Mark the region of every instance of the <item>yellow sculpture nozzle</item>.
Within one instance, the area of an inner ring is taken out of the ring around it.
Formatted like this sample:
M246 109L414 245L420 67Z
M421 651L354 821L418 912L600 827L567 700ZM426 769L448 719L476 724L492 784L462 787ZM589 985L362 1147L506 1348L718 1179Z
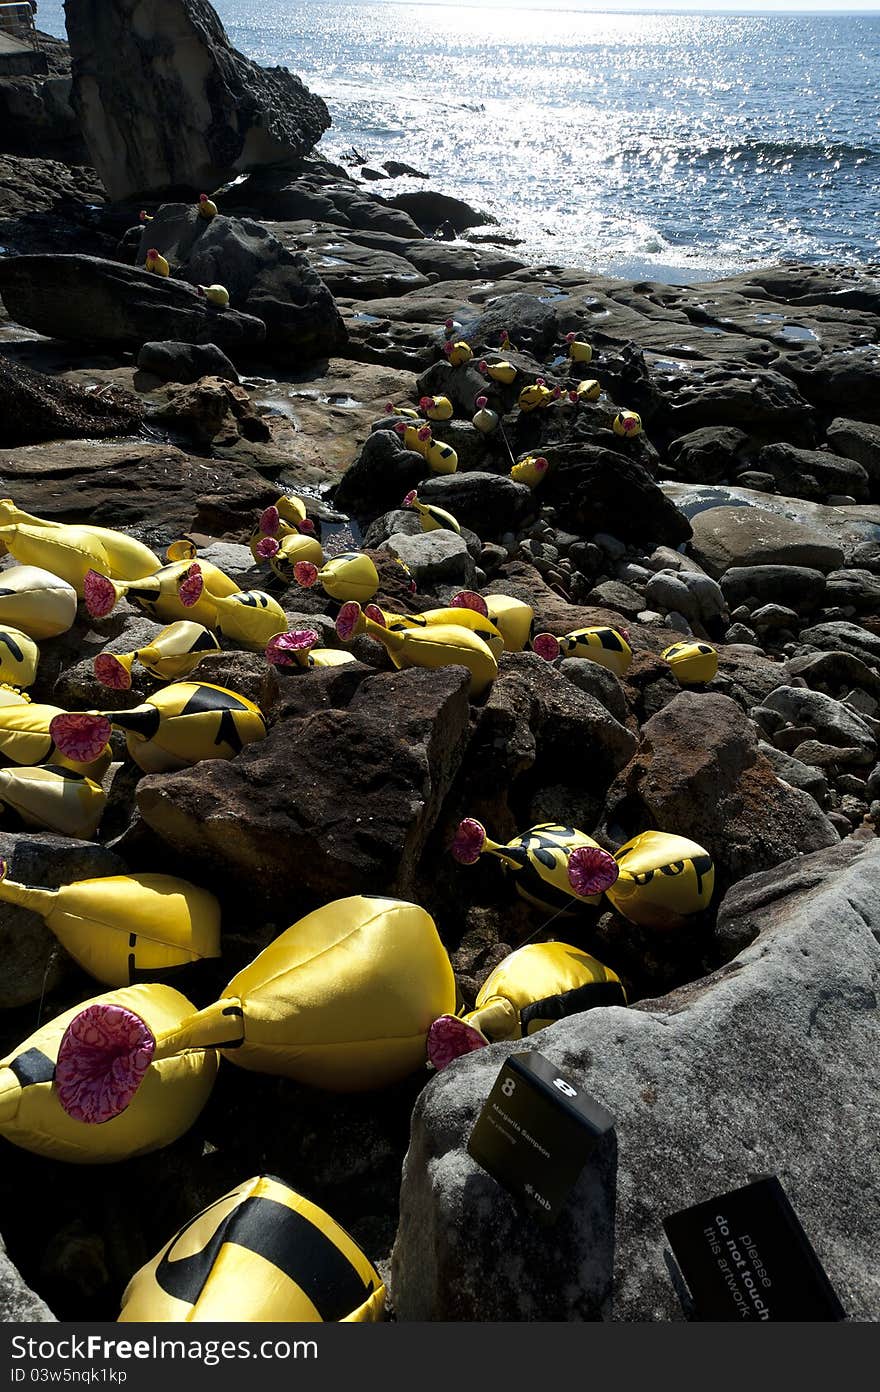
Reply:
M133 652L125 654L117 654L101 653L94 659L93 668L96 678L102 685L115 690L129 690L132 683L131 671L134 660L141 653Z

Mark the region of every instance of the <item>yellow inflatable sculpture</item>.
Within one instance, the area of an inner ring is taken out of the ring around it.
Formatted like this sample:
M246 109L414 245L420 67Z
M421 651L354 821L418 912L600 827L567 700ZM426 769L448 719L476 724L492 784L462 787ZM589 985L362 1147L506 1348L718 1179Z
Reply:
M324 562L321 568L309 562L298 562L294 567L294 578L301 587L309 588L319 583L331 598L343 603L350 600L365 603L372 599L379 587L379 577L373 561L361 552L343 552Z
M454 415L452 403L447 396L440 395L438 396L425 396L420 399L419 407L429 419L439 421L449 420Z
M492 1042L525 1038L560 1019L601 1006L627 1004L625 992L616 974L589 954L560 941L529 944L508 955L489 976L476 996L475 1009L461 1017L445 1017L435 1022L428 1037L428 1058L439 1071L459 1055Z
M320 567L324 560L323 549L314 534L314 524L306 517L305 505L301 499L281 497L261 514L258 530L250 537L250 550L256 562L268 561L274 573L287 584L294 583L293 568L297 561L308 561Z
M471 865L484 853L496 856L513 877L516 891L526 901L548 912L573 913L582 905L597 906L604 891L617 879L618 869L613 857L588 836L574 828L554 823L540 824L515 837L505 845L490 841L481 822L467 817L459 825L451 849L453 857L461 864ZM575 884L570 873L570 860L576 850L583 851Z
M89 613L96 618L107 617L121 598L126 598L137 604L150 618L166 624L187 619L211 628L216 621L215 600L238 592L238 585L211 563L194 561L195 549L189 542L178 542L168 548L169 562L150 575L133 582L118 582L90 570L84 578L83 594Z
M422 530L427 532L437 529L445 529L460 534L461 528L456 519L448 512L434 505L422 503L418 498L416 493L414 489L403 498L402 507L413 509L418 515Z
M163 1040L195 1009L186 997L168 986L150 983L126 987L75 1006L36 1031L0 1063L0 1135L21 1148L52 1159L81 1164L105 1164L153 1151L173 1142L190 1128L209 1098L219 1064L214 1049L162 1053Z
M512 385L517 378L517 370L513 364L506 360L488 361L482 360L478 365L480 371L491 379L504 385Z
M208 683L183 682L170 685L151 695L143 704L127 711L59 714L50 723L49 734L64 758L86 765L106 743L113 727L125 732L128 751L135 763L146 773L172 771L209 759L231 759L246 745L266 736L266 719L254 703L230 690Z
M619 848L614 856L620 875L607 891L607 897L615 909L633 923L651 928L673 928L682 926L689 917L706 909L711 901L714 885L714 864L705 849L687 838L655 831L648 831L636 836ZM572 868L575 877L579 872L576 862Z
M154 571L161 563L152 550L136 539L116 530L85 523L67 524L52 521L24 512L9 499L0 500L0 541L5 544L3 548L25 565L41 566L69 581L82 596L77 581L65 572L39 559L39 540L34 533L54 534L58 547L52 554L81 578L89 567L76 560L70 553L78 550L94 558L90 563L101 573L120 580L137 579ZM21 536L13 537L14 545L10 545L5 532L6 527L21 527Z
M642 424L640 416L635 412L624 410L616 414L612 422L612 428L615 434L627 439L636 437L642 433Z
M513 597L500 594L490 594L485 597L488 615L502 634L507 651L522 651L528 642L534 618L534 613L530 606Z
M94 837L108 799L100 784L70 769L58 766L42 765L17 768L0 768L0 804L16 813L24 825L48 830L62 835L88 840Z
M498 427L500 420L498 413L488 407L488 398L482 394L475 399L475 412L472 418L472 423L481 434L489 434L495 431Z
M513 465L510 470L510 476L514 481L524 483L530 488L534 488L546 477L549 467L547 459L542 456L534 457L529 455Z
M419 628L390 629L364 614L358 604L351 602L343 605L337 618L336 631L342 641L350 641L353 637L364 633L382 643L397 668L420 667L434 669L449 665L466 666L471 674L469 692L473 697L482 694L498 675L498 663L490 647L475 631L453 624L441 624Z
M123 875L83 880L54 889L25 886L7 879L7 863L0 859L0 899L39 914L68 953L86 971L107 986L120 986L194 962L220 956L220 906L212 894L183 880L162 874Z
M601 394L601 386L597 379L586 379L579 382L578 387L569 393L569 398L572 403L577 405L598 400Z
M357 659L349 652L333 649L321 649L316 646L320 641L318 633L313 630L304 629L286 632L272 638L266 648L266 658L270 664L283 667L294 666L305 668L327 668L355 663Z
M518 404L521 411L525 413L549 406L556 398L552 389L548 388L543 378L538 378L534 384L528 385L521 389L518 399Z
M213 634L199 624L184 620L168 625L143 648L127 654L100 653L94 660L93 666L96 678L105 686L118 690L130 690L132 665L137 660L151 676L164 681L171 681L190 675L206 655L220 651L219 645Z
M0 625L0 681L19 687L29 687L35 680L39 657L39 650L33 639L19 629Z
M77 595L75 588L65 580L49 571L30 565L18 565L0 573L0 624L8 624L27 634L30 638L39 641L68 632L76 617Z
M22 766L47 765L69 768L90 778L100 780L111 762L111 751L105 740L88 759L69 758L56 745L50 729L54 719L67 713L60 708L50 705L36 704L26 700L14 702L4 700L0 705L0 762Z
M429 913L415 904L374 896L353 896L330 903L291 926L230 981L219 1001L193 1014L156 1044L152 1059L215 1047L233 1064L248 1070L282 1076L331 1091L369 1091L400 1081L425 1063L427 1033L435 1018L454 1011L456 990L452 967ZM96 1050L90 1073L97 1082L104 1068L112 1072L120 1060Z
M463 340L455 341L447 340L444 344L443 351L449 363L452 367L462 366L473 358L473 353L469 345Z
M462 592L450 606L429 610L416 614L398 614L387 612L372 604L366 606L363 612L365 617L392 631L398 632L413 629L452 625L469 629L477 634L489 648L497 662L505 649L504 637L484 612L485 604L481 597L470 592Z
M186 582L188 601L210 603L214 611L208 626L218 629L224 637L253 650L261 650L272 637L286 630L287 624L286 615L276 600L267 593L259 591L238 591L226 596L213 595L205 590L200 564L196 562L191 566Z
M708 643L699 642L683 643L673 645L662 652L661 656L670 666L679 683L684 686L704 684L714 679L718 670L718 654L716 649Z
M578 338L576 333L572 332L567 334L565 340L568 346L568 355L573 362L590 363L594 354L590 344Z
M379 1275L349 1234L328 1214L276 1178L258 1174L210 1204L181 1228L156 1256L133 1276L124 1293L119 1322L255 1323L260 1322L369 1322L382 1320L386 1290Z
M632 661L632 651L627 641L628 633L605 627L583 628L558 638L546 632L536 635L531 644L533 650L548 662L560 657L587 659L602 665L621 677L627 672Z

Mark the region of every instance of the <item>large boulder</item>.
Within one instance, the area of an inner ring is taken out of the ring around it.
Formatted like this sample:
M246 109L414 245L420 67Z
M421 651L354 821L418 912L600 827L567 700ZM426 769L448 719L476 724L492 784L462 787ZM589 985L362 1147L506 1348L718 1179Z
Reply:
M204 0L65 0L66 24L73 62L72 101L92 160L113 200L177 186L211 190L242 171L292 161L308 152L331 123L325 103L285 68L264 69L234 50L214 9Z
M746 875L775 866L801 853L837 843L837 832L810 796L779 781L767 760L758 753L756 727L730 696L684 691L644 724L639 750L608 793L607 834L620 841L647 829L684 835L705 847L715 862L718 888L722 890Z
M0 448L26 445L45 440L71 437L92 439L127 434L138 429L145 413L142 403L128 392L110 386L100 393L91 392L80 386L30 370L15 359L0 355Z
M287 679L275 723L266 739L247 748L233 762L209 761L178 773L145 777L138 786L137 802L144 820L179 853L189 854L200 868L234 878L238 886L290 908L292 893L300 904L310 895L322 902L357 893L392 893L408 896L416 865L463 755L468 736L467 672L461 667L376 674L360 666L299 672Z
M458 1060L429 1084L416 1103L401 1190L401 1218L394 1252L391 1284L397 1317L403 1321L666 1321L683 1319L679 1282L661 1223L668 1214L744 1185L761 1174L777 1173L851 1320L872 1321L880 1317L880 1287L874 1245L880 1164L876 1142L878 1020L875 985L880 963L880 843L851 840L775 870L740 884L723 906L726 923L740 918L754 944L713 975L631 1009L600 1007L559 1022L522 1042L498 1044ZM535 1049L596 1098L615 1117L615 1136L589 1159L556 1225L549 1233L467 1155L466 1140L507 1055Z
M0 258L0 295L11 319L48 337L138 349L146 342L172 340L197 344L213 343L225 351L254 347L266 339L266 326L261 320L230 308L220 311L210 304L196 287L174 277L164 277L114 261L84 255L37 255Z
M674 547L691 538L691 526L684 514L665 496L643 465L614 451L595 446L550 446L542 450L552 466L541 489L541 502L557 507L560 522L567 530L589 536L603 531L626 542L665 544Z
M56 1322L54 1314L45 1303L27 1284L6 1253L2 1240L0 1240L0 1323L13 1324L44 1322Z
M295 353L301 359L329 354L347 339L346 332L332 295L302 253L288 251L276 236L259 222L219 215L207 221L200 217L194 205L165 204L143 231L136 260L141 265L150 246L160 250L172 264L176 276L196 287L219 283L227 289L234 309L262 320L267 326L267 346Z
M844 553L834 538L811 525L757 506L714 506L698 513L693 519L693 537L690 548L692 554L708 573L718 578L729 569L768 565L795 566L827 572L843 565Z

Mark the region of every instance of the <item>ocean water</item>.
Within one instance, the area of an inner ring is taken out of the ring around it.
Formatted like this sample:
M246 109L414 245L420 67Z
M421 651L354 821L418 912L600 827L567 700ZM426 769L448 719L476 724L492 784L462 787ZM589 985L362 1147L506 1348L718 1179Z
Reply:
M264 64L288 66L326 100L334 123L319 147L332 158L355 146L372 164L399 158L429 173L431 185L489 211L524 244L517 251L524 259L584 267L612 274L693 281L787 258L862 263L880 258L880 14L600 13L574 0L351 4L341 0L219 0L216 7L235 46ZM65 32L61 0L40 0L39 23L54 33Z

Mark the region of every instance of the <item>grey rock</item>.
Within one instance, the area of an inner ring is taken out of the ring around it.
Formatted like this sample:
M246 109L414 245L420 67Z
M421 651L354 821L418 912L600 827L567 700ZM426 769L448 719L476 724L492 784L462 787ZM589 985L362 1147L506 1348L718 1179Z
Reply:
M624 724L628 714L627 702L620 681L614 673L599 664L586 659L574 658L565 658L559 665L559 671L578 688L599 702L619 723Z
M450 222L457 233L471 227L492 224L498 221L489 214L478 211L462 200L430 190L416 190L400 194L387 200L388 205L408 213L425 232L433 233L443 222Z
M771 474L779 490L785 493L810 498L823 502L828 494L839 493L852 495L852 500L866 500L869 496L869 476L861 464L826 451L804 450L785 444L774 444L764 447L759 458L760 466Z
M845 749L859 750L861 756L857 762L869 764L875 760L877 744L872 731L862 718L840 702L820 692L801 687L782 686L766 696L763 703L765 707L776 710L794 725L810 725L825 743Z
M204 0L66 0L66 24L73 62L72 106L77 114L90 155L112 199L119 200L149 191L178 186L212 190L244 170L292 161L308 152L331 123L326 104L285 68L263 69L233 49L214 9Z
M765 604L752 613L751 620L756 630L760 633L771 631L790 629L798 627L799 617L795 611L779 604Z
M0 951L4 965L0 988L0 1009L14 1009L39 1000L44 990L53 991L76 969L39 914L6 902L0 902ZM71 881L125 873L124 863L108 849L97 844L30 829L26 832L0 832L0 856L9 864L9 878L28 886L55 889Z
M760 647L760 642L754 630L741 623L734 623L728 629L726 635L727 644L745 644L751 646Z
M829 650L851 653L869 664L880 662L880 636L859 625L843 621L835 621L818 624L810 628L803 629L800 635L800 642L820 650Z
M239 383L240 377L234 365L222 350L212 343L197 345L178 342L148 342L143 345L138 353L137 364L140 369L166 381L191 384L208 375Z
M808 612L816 608L824 596L826 585L825 575L819 570L796 566L770 564L728 568L721 578L720 585L727 602L732 608L746 603L750 609L771 602L789 605L801 612Z
M475 565L464 538L450 531L436 530L414 534L393 533L382 547L405 563L419 588L430 591L434 585L444 582L472 586L475 576Z
M407 493L421 484L428 468L420 453L404 449L401 439L392 428L384 428L384 424L367 437L357 457L342 476L333 493L334 505L341 509L352 513L362 521L371 521L390 508L398 508Z
M615 610L629 618L635 618L644 605L644 598L632 587L616 580L608 580L594 587L587 596L587 603Z
M448 511L462 524L470 528L483 539L496 540L508 530L520 528L537 511L537 502L531 489L507 476L472 470L467 472L432 476L419 485L418 496L421 501L437 505Z
M668 448L668 456L677 476L698 483L711 483L730 477L748 444L749 437L742 431L732 426L721 427L705 426L671 442Z
M675 572L664 570L656 573L649 581L645 590L645 599L654 607L665 613L675 610L684 615L690 623L697 622L705 625L721 618L728 610L721 588L715 580L704 574L686 571Z
M738 884L721 907L727 934L736 942L757 938L735 961L709 977L632 1009L601 1008L566 1019L523 1042L498 1044L457 1061L425 1087L416 1104L401 1190L401 1219L393 1256L392 1287L399 1320L558 1320L669 1321L683 1318L661 1218L769 1172L778 1174L850 1318L871 1321L880 1314L880 1286L873 1248L873 1196L880 1181L875 1131L877 1023L876 977L880 962L880 843L853 840ZM590 1158L548 1243L547 1234L466 1152L467 1138L506 1056L535 1048L612 1113L617 1141Z
M873 483L880 482L880 425L838 417L830 423L826 433L829 444L840 455L858 462L866 471Z
M27 1284L8 1256L4 1245L0 1239L0 1323L9 1324L25 1324L35 1322L56 1322L56 1317L45 1303Z
M764 754L780 779L794 787L800 788L812 795L820 804L829 789L827 779L821 771L800 761L793 756L769 744L759 742L758 747L760 753Z
M719 579L729 568L774 564L807 567L825 572L840 568L844 558L842 549L830 539L823 540L813 527L758 507L722 506L699 512L692 520L693 538L690 544L691 552L710 574Z

